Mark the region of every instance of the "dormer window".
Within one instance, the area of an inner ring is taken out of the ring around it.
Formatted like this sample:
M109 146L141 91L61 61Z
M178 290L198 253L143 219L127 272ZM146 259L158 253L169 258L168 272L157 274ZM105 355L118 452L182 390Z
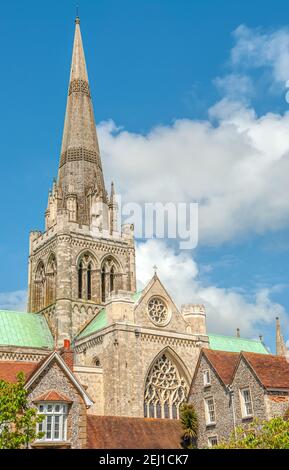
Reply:
M43 421L37 425L37 432L43 432L44 434L40 441L66 441L67 437L67 420L68 408L67 404L54 402L48 403L47 401L42 403L38 403L38 413L45 416Z
M211 383L210 370L207 370L203 372L203 377L204 387L207 387L211 385Z

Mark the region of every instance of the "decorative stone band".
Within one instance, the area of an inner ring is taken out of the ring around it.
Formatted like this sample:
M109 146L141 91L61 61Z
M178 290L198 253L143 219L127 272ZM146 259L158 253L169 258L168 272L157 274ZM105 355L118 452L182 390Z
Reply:
M88 82L85 81L80 79L78 79L70 82L69 90L68 95L70 95L73 93L82 93L86 95L90 98L91 98L90 89Z
M60 169L65 163L69 162L80 161L85 161L93 163L98 163L99 159L99 157L96 151L90 150L81 147L79 148L71 148L61 154L60 165Z

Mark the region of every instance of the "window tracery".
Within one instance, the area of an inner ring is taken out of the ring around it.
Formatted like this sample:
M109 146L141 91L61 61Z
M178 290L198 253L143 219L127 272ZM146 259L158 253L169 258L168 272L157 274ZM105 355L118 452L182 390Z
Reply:
M188 391L188 385L185 379L171 359L165 354L158 358L152 367L146 381L144 400L144 417L178 419L180 406L186 399Z
M148 312L149 316L153 323L159 326L163 326L167 323L169 318L168 315L168 310L167 306L163 300L159 297L154 297L149 300L148 305Z

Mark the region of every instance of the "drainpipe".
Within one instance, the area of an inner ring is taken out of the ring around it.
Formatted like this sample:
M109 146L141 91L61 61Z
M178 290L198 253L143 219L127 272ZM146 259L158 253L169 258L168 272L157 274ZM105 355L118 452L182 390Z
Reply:
M234 433L235 439L236 437L236 423L235 408L234 395L234 391L232 389L231 385L228 385L227 387L228 393L229 393L232 406L233 419Z

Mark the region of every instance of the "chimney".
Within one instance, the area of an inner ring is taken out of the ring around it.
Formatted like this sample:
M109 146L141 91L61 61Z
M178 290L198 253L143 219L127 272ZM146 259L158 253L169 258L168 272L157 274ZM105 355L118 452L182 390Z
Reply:
M63 344L63 348L61 349L60 354L62 358L70 369L73 370L74 360L74 352L71 348L71 345L70 340L66 339L65 339Z

